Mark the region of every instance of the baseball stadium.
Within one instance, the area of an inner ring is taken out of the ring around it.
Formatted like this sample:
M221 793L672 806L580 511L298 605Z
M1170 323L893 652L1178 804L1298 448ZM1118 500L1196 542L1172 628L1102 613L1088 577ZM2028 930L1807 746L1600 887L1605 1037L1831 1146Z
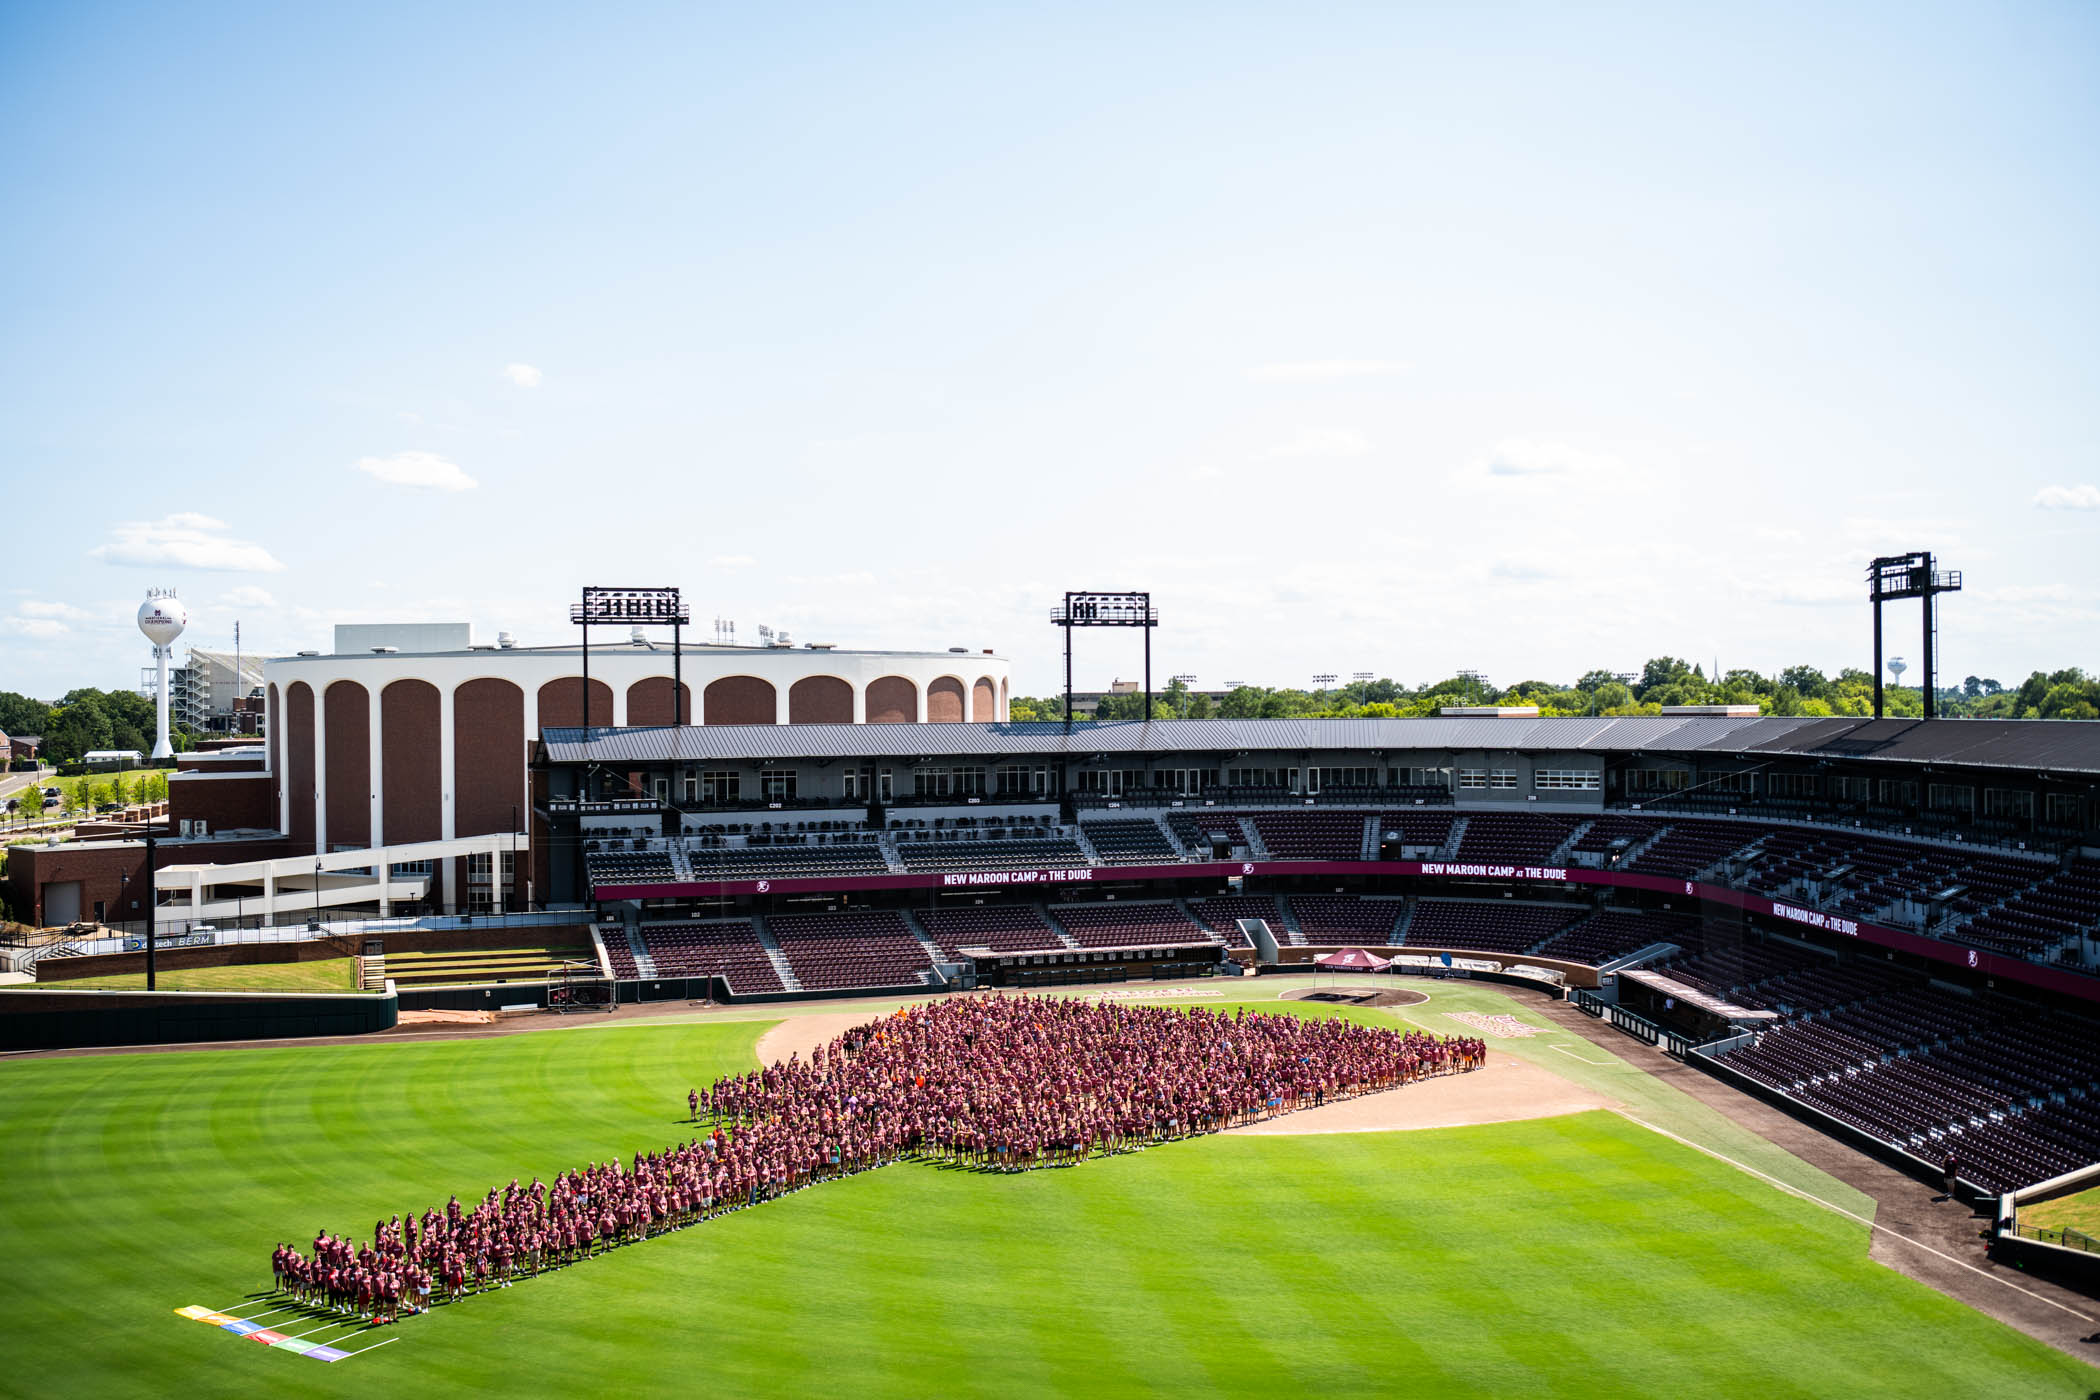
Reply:
M1136 1394L2087 1396L2100 1373L2100 725L2064 721L1776 717L1715 705L1612 718L1469 706L1422 718L1013 722L1007 659L978 647L891 651L687 644L675 589L586 589L577 646L475 645L462 630L343 628L336 650L267 661L265 736L175 756L165 804L10 857L8 896L38 932L5 950L18 983L0 995L4 1390L24 1394ZM1153 625L1146 596L1068 595L1062 625Z

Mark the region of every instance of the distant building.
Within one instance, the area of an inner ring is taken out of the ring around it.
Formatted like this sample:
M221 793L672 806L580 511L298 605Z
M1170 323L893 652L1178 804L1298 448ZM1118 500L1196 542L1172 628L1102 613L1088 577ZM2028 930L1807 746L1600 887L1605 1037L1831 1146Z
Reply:
M195 734L219 733L250 734L259 733L264 709L261 690L265 656L192 647L187 665L169 670L169 707L171 724L186 727ZM149 670L142 672L140 693L152 698L157 674Z
M15 735L5 737L10 758L19 760L36 758L40 754L41 736L35 735Z

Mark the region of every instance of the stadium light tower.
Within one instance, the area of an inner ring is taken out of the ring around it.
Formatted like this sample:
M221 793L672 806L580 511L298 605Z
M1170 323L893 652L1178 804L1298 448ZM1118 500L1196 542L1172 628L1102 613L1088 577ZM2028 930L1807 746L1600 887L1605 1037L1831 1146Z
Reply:
M1197 680L1196 674L1191 673L1179 673L1170 678L1173 682L1178 682L1183 688L1183 693L1181 697L1181 717L1186 719L1192 689Z
M589 629L592 625L629 624L637 630L648 625L669 625L673 632L673 724L681 727L686 723L685 693L682 681L682 626L690 621L689 607L682 601L677 587L647 588L584 586L580 603L571 606L571 622L582 627L582 706L579 723L589 729ZM716 620L719 641L720 620Z
M1337 675L1333 673L1319 673L1312 678L1317 690L1323 690L1333 685L1337 679Z
M1882 638L1882 603L1914 597L1922 600L1922 636L1921 681L1924 719L1936 717L1935 677L1936 595L1963 589L1962 572L1935 570L1934 556L1928 551L1915 551L1905 555L1875 558L1867 568L1873 613L1874 679L1874 717L1879 720L1884 714Z
M1158 626L1158 614L1147 591L1066 591L1063 602L1051 611L1051 622L1065 630L1064 732L1070 734L1072 722L1072 629L1080 627L1137 627L1144 633L1144 682L1143 719L1149 722L1152 696L1150 660L1150 631Z

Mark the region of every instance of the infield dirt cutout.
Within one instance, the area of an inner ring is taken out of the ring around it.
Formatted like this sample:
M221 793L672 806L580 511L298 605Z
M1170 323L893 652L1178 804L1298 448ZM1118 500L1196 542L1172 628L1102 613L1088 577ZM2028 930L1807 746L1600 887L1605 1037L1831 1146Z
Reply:
M1549 1070L1490 1047L1485 1068L1466 1074L1436 1077L1416 1084L1300 1111L1228 1132L1250 1135L1300 1135L1432 1129L1542 1118L1617 1106L1614 1101L1589 1091ZM797 1052L806 1060L816 1047L879 1016L864 1011L793 1016L763 1033L755 1046L759 1062L768 1066Z

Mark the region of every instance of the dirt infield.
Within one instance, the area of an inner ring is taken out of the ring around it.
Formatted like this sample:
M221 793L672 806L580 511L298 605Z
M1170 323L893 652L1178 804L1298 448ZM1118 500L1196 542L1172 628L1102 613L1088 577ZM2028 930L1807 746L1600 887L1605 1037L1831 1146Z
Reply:
M756 1055L760 1064L769 1066L797 1053L806 1061L815 1048L841 1035L851 1028L879 1018L880 1014L863 1010L849 1013L828 1013L792 1016L762 1034L756 1043Z
M1490 1050L1486 1067L1468 1074L1439 1077L1407 1087L1359 1097L1229 1131L1251 1135L1296 1135L1406 1130L1465 1126L1554 1116L1616 1106L1613 1102L1537 1065Z

